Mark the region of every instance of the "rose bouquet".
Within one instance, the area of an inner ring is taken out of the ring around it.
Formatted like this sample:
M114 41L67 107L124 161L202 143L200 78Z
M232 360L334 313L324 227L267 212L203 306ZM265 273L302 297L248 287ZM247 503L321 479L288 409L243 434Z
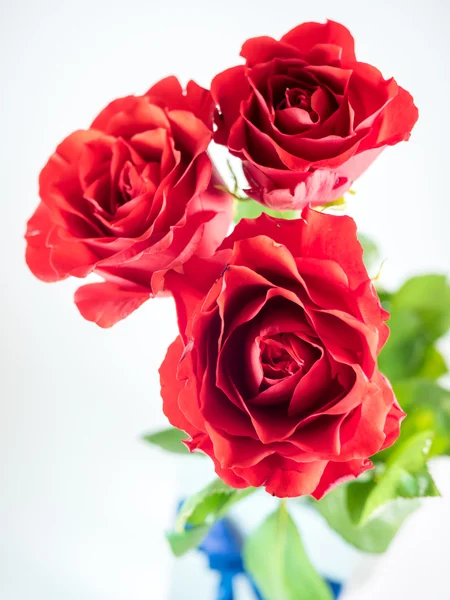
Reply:
M215 76L208 91L190 80L185 90L174 76L162 80L143 95L117 99L100 112L88 129L73 132L57 148L40 174L40 204L28 222L26 260L34 275L47 282L96 274L97 281L81 286L74 297L82 317L108 328L131 313L151 297L169 295L175 300L179 332L160 368L162 408L172 427L146 436L147 441L172 452L196 452L207 456L218 478L183 502L168 540L176 556L205 545L231 507L260 488L281 500L278 508L244 541L243 566L255 586L254 594L266 600L319 600L332 598L333 591L311 565L285 499L299 499L310 504L342 538L364 552L383 553L409 514L417 509L420 498L439 494L426 465L431 456L450 453L450 393L437 381L448 369L435 344L450 328L450 288L444 276L424 275L408 280L399 290L384 290L378 282L379 261L374 243L360 234L353 219L339 213L345 210L345 193L384 148L408 139L419 114L409 93L374 67L356 59L352 35L340 23L303 23L277 41L267 36L247 40L240 51L245 62ZM225 146L241 166L247 183L242 191L233 172L233 189L228 188L207 151L213 142Z

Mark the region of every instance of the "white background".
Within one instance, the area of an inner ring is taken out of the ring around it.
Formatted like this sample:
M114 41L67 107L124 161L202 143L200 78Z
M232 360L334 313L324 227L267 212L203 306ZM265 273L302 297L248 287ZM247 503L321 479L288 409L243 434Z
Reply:
M37 205L37 175L58 142L72 130L87 127L97 112L114 97L143 92L159 78L174 73L184 81L192 77L207 87L214 74L236 63L241 43L250 36L267 34L277 37L302 21L332 18L347 24L356 38L358 57L379 67L387 77L392 75L415 96L421 117L410 142L387 150L354 187L358 191L351 208L362 230L377 237L385 257L384 280L393 286L409 275L421 271L450 272L449 97L450 11L446 0L410 1L264 0L121 0L0 0L0 191L1 346L0 411L0 599L13 600L167 600L173 564L163 537L180 490L179 471L187 478L186 464L140 443L139 434L163 425L157 370L169 342L176 336L171 300L152 301L111 330L103 331L81 318L71 300L77 281L46 285L34 279L25 267L23 234L26 220ZM448 464L437 465L438 482L448 498L432 501L407 526L367 588L354 600L450 599L450 585L446 582L450 543L450 493ZM216 153L223 167L224 153ZM186 593L175 600L191 600Z

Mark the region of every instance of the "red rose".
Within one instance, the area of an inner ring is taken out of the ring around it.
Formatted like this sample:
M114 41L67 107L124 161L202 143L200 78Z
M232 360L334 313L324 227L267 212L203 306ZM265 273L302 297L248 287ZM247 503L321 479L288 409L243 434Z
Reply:
M244 44L241 53L247 64L229 69L216 76L210 89L219 107L217 141L228 146L231 152L242 159L244 171L251 187L247 194L270 207L279 210L298 209L309 203L317 205L336 199L342 195L385 147L409 138L411 130L418 117L418 112L409 93L399 86L394 79L385 80L375 67L356 61L352 36L344 26L329 20L326 24L305 23L292 30L277 41L269 37L252 38Z
M281 497L311 494L318 499L337 482L355 477L372 466L368 457L396 441L403 414L396 401L389 383L377 369L377 356L388 335L387 314L382 308L362 261L362 250L357 240L355 224L351 218L327 215L305 208L301 219L293 221L279 220L263 215L258 220L243 220L211 259L194 258L184 265L185 275L173 272L167 274L166 283L176 301L181 335L170 347L160 370L163 408L171 423L191 435L188 444L191 450L201 450L212 458L218 475L232 487L264 486L269 493Z
M100 113L89 129L73 132L60 145L40 174L40 204L28 224L26 260L32 272L43 281L57 281L69 276L84 277L93 271L103 277L106 282L87 285L77 291L75 301L84 317L106 328L125 317L159 289L152 281L154 275L178 266L194 255L211 255L226 235L231 220L232 198L215 187L222 182L206 152L212 136L212 117L214 106L209 92L190 81L185 94L175 76L159 82L143 96L131 96L115 100Z

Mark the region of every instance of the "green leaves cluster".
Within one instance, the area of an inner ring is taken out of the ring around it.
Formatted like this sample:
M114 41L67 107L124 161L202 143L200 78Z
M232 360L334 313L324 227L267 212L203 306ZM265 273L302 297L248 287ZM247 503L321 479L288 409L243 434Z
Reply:
M432 378L420 377L399 381L393 385L398 401L407 414L407 416L402 425L400 440L408 439L420 432L426 430L433 431L434 434L429 456L450 455L450 392Z
M389 324L391 331L390 339L381 353L379 359L380 370L393 382L413 378L437 379L448 371L445 361L436 347L436 342L450 329L450 287L445 277L440 275L425 275L411 278L397 291L393 293L382 292L383 305L392 314Z
M432 441L433 433L424 431L395 446L385 463L380 462L372 478L365 482L356 481L349 484L347 491L347 506L352 522L357 525L365 525L385 505L400 498L409 499L439 495L435 485L429 473L426 465Z
M420 502L416 500L405 501L401 500L392 501L381 507L377 514L363 524L353 522L349 508L349 485L343 484L335 488L321 500L315 503L315 508L326 520L330 526L347 542L362 551L370 553L382 553L386 551L390 543L405 520L411 514L420 506Z
M363 551L377 553L384 552L405 520L420 504L420 498L440 495L427 467L427 461L432 456L450 454L450 392L437 380L448 372L448 368L436 345L438 340L450 330L450 285L443 275L424 275L411 278L395 292L378 291L383 304L391 314L389 339L379 358L379 368L390 380L399 403L407 415L402 425L400 438L394 445L372 458L376 468L356 481L339 486L313 505L336 532L348 542ZM376 247L368 238L361 238L366 266L372 270L380 259Z
M373 553L381 553L385 551L407 517L420 506L420 498L440 495L426 465L428 459L434 432L424 431L396 443L392 452L387 456L384 452L373 458L376 468L356 481L338 486L319 501L314 503L315 508L327 521L330 526L346 541L362 551Z
M428 430L434 433L430 456L437 455L450 454L450 392L442 386L439 379L448 372L448 367L436 344L450 329L450 284L443 275L425 275L411 278L395 293L382 293L383 306L392 313L389 323L391 332L389 339L379 358L379 369L390 379L399 402L407 415L402 427L401 440L405 440L419 432Z

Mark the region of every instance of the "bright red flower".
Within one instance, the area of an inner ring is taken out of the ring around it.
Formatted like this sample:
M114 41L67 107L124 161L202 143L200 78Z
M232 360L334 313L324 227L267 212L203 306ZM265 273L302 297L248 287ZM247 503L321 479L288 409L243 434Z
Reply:
M193 258L184 265L184 273L167 273L166 285L175 298L181 334L170 347L160 370L163 409L171 424L189 433L189 449L202 451L212 458L218 475L232 487L264 486L269 493L281 497L311 494L318 499L336 483L356 477L373 465L367 458L396 441L403 414L394 397L390 384L377 369L377 355L388 337L387 318L363 264L361 247L357 240L355 224L351 218L328 215L305 209L300 220L279 220L263 215L258 220L243 220L210 259Z
M194 255L207 256L213 253L226 234L231 221L232 197L215 187L223 183L206 152L212 136L212 118L214 107L210 94L191 81L184 92L175 76L156 83L144 96L130 96L113 101L96 118L89 129L73 132L59 146L40 174L40 204L28 223L26 260L32 272L43 281L57 281L69 276L84 277L93 271L106 281L83 286L76 293L75 300L83 316L107 328L129 314L158 290L153 281L154 276L177 267Z
M250 186L249 196L276 210L298 209L307 204L319 205L339 198L363 172L385 147L408 139L418 116L412 97L392 79L385 80L375 67L357 61L354 52L354 41L349 31L338 23L329 20L326 24L305 23L296 27L277 41L269 37L252 38L245 43L241 52L246 64L229 69L216 76L210 89L219 107L217 141L228 146L231 152L243 160L243 167Z

